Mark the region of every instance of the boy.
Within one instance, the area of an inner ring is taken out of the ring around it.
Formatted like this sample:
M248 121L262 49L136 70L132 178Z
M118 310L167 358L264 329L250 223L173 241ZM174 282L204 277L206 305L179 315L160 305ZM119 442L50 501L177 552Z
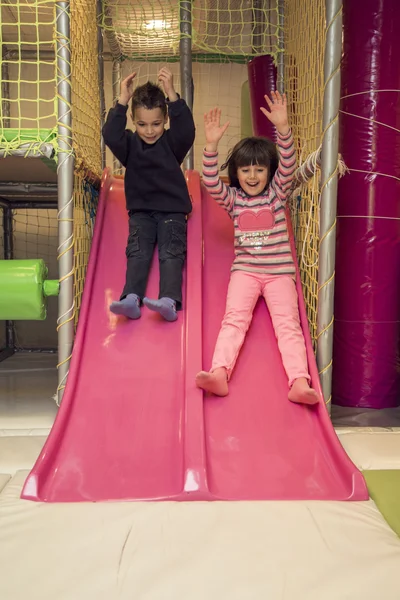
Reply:
M141 304L158 313L167 321L175 321L182 306L182 274L186 253L186 219L192 208L185 180L180 165L194 142L195 128L192 113L182 98L175 92L172 73L165 67L160 70L158 77L164 89L165 95L159 86L149 82L133 90L133 83L136 73L132 73L122 82L119 100L109 112L103 130L103 136L106 144L125 168L125 187L126 203L129 216L129 236L126 250L127 262L126 283L120 299L109 306L112 313L136 320L141 316ZM159 300L154 300L144 297L153 254L157 242L159 253L160 281ZM128 104L132 98L132 118L136 129L135 133L126 129ZM169 117L170 129L164 130Z

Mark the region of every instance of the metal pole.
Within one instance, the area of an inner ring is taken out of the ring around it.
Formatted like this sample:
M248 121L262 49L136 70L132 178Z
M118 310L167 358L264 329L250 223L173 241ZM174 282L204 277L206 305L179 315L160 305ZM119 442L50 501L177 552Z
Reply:
M8 50L4 53L3 60L14 61L21 61L19 60L28 61L44 61L53 62L55 59L55 53L51 50L40 50L40 51L25 49L19 50ZM114 58L111 52L103 52L103 57L104 61L111 62Z
M322 189L321 195L319 263L318 284L317 341L317 360L324 398L330 412L332 377L334 301L337 196L338 176L339 112L340 98L340 67L342 47L342 0L326 0L326 34L324 70L323 131L321 166Z
M74 288L73 265L73 229L74 205L73 198L74 176L74 160L72 142L71 85L70 17L70 1L56 1L57 69L58 117L58 193L58 253L60 288L58 307L58 403L61 402L68 371L74 336Z
M18 195L16 196L27 195L46 196L50 195L53 196L57 195L57 185L50 183L25 183L9 182L5 181L0 183L0 195Z
M104 82L104 68L103 45L103 31L101 26L102 6L102 0L97 0L96 6L97 26L97 37L98 59L98 75L99 83L100 105L100 114L101 128L103 127L105 119L105 111L106 113L105 105ZM101 164L103 170L106 165L106 149L103 137L101 135Z
M13 215L12 210L10 206L3 208L3 220L4 242L4 259L9 260L13 259L14 255L14 250L13 227Z
M26 202L22 201L22 202L16 200L11 202L12 209L19 210L25 209L48 210L53 210L57 209L58 204L56 200L54 201L50 200L48 201L37 201L33 200Z
M113 101L113 105L118 99L120 94L121 78L122 65L120 60L114 60L112 66L112 83ZM113 170L114 174L122 174L122 165L113 155Z
M180 0L180 31L181 35L180 42L180 64L181 86L182 96L191 110L193 110L193 90L192 67L192 0ZM191 170L194 166L194 155L192 146L183 163L185 170Z
M252 17L253 24L252 31L252 50L254 55L263 54L263 35L265 31L265 15L263 10L264 0L253 0Z
M284 0L278 0L278 44L277 67L277 89L282 95L285 91L284 78Z
M2 202L3 210L3 224L4 246L4 259L9 260L13 259L14 255L13 221L13 212L11 206L5 206ZM8 319L5 324L6 350L14 350L15 346L14 329L14 322Z
M1 110L2 128L10 128L10 82L8 62L6 62L7 47L5 45L2 52L1 75Z

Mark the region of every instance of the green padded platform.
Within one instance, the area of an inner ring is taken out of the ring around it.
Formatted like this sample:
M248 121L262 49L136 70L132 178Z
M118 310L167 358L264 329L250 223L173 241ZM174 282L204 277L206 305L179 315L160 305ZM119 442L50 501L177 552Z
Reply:
M57 138L56 131L52 129L28 129L8 128L4 128L0 134L0 146L18 141L20 144L40 142L43 143L51 143Z
M7 152L14 149L15 150L26 144L32 144L32 147L44 143L54 145L57 139L57 132L53 129L29 129L5 128L0 131L0 149L2 148L6 150L6 159L9 158ZM57 168L55 157L40 156L36 158L42 161L51 171L55 172Z
M368 470L363 472L368 488L370 496L392 529L400 536L400 470Z

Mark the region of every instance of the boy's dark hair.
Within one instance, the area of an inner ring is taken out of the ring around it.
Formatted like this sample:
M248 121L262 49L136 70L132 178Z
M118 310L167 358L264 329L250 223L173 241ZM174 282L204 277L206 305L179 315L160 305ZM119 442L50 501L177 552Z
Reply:
M160 108L165 118L167 114L167 108L165 96L163 92L159 86L149 81L145 84L138 87L134 90L131 107L132 114L132 118L134 118L135 109L141 107L151 110L156 108Z
M268 167L269 171L269 178L267 184L269 185L278 167L279 157L275 143L271 139L260 137L248 137L238 142L229 153L226 162L222 165L221 170L228 168L228 174L231 186L239 189L240 185L237 175L237 168L256 164Z

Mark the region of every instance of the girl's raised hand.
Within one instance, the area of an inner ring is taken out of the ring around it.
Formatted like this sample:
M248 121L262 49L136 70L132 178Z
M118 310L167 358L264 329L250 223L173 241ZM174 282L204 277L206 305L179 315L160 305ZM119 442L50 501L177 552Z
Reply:
M220 140L223 136L229 126L229 121L221 126L221 110L217 108L212 108L209 112L204 114L204 123L206 142L206 150L211 151L216 151Z
M271 100L266 94L264 97L268 106L269 110L264 107L260 107L260 109L263 113L277 129L279 133L284 134L288 133L289 129L287 107L287 101L286 94L281 95L278 91L271 91Z
M119 100L119 104L127 105L131 99L133 95L133 81L136 76L136 72L133 72L121 82L121 88Z

